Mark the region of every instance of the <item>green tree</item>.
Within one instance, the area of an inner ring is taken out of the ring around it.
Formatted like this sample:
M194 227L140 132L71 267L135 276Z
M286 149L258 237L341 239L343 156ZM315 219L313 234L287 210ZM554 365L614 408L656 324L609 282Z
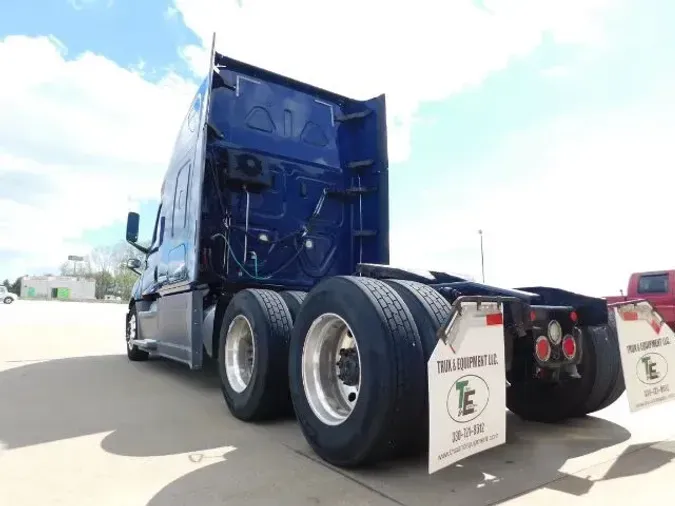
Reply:
M85 263L90 266L91 276L96 280L96 297L100 299L107 295L120 296L124 301L130 298L132 289L138 275L126 267L128 258L138 258L138 251L126 242L120 242L114 245L96 247L87 257Z
M21 282L21 278L17 278L13 283L8 280L10 279L5 279L2 283L2 285L6 287L8 291L17 295L20 295Z
M21 277L18 277L14 282L9 289L9 291L16 294L16 295L20 295L21 287Z
M112 294L114 290L115 284L115 278L113 274L108 271L102 270L94 273L92 277L94 278L96 284L95 287L95 295L97 299L103 299L105 295Z

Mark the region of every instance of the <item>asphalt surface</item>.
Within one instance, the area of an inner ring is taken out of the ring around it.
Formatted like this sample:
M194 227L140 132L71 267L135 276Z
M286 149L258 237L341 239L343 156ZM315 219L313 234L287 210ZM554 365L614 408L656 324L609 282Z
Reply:
M319 461L305 442L293 419L258 425L240 423L227 413L214 372L198 372L160 359L136 364L126 360L123 335L124 305L20 301L9 306L0 305L0 505L134 506L207 505L402 505L413 506L513 504L519 505L618 504L647 504L674 496L671 485L675 480L675 403L630 415L624 398L597 415L556 426L527 423L509 415L507 444L468 459L429 477L426 472L426 455L414 460L390 462L375 469L350 472L334 469Z

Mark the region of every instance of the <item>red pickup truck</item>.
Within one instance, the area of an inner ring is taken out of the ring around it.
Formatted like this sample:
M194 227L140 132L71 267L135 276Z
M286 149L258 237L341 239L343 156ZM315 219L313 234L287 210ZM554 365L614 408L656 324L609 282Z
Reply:
M633 300L646 300L650 302L660 314L669 326L675 330L675 270L663 270L661 271L655 271L634 273L630 276L626 293L619 296L613 296L605 297L607 303L612 303Z

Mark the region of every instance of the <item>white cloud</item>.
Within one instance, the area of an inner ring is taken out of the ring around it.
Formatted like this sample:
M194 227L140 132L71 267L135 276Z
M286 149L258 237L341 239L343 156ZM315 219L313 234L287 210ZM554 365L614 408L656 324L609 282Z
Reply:
M555 78L561 78L569 76L571 72L569 67L562 65L557 65L555 66L549 67L541 71L541 74L546 77Z
M490 163L522 168L518 180L478 182L450 215L441 184L418 197L425 206L392 215L392 260L406 265L466 272L480 278L478 227L485 230L487 282L506 285L543 283L596 293L617 291L631 269L668 267L672 241L651 216L669 216L670 200L657 192L673 183L669 170L675 160L669 146L675 136L674 114L652 110L618 111L610 118L566 117L541 128L512 134L509 145L493 153ZM68 254L87 251L77 240L84 230L98 228L119 219L139 199L157 196L176 133L196 85L172 73L155 85L142 77L140 64L130 71L96 54L68 55L64 46L52 37L14 37L0 40L0 67L4 71L0 94L0 253L22 254L21 259L3 269L19 273L36 266L58 264ZM212 30L219 31L218 49L225 54L344 94L365 98L386 91L390 122L389 143L392 162L403 161L409 156L411 130L421 103L442 99L482 82L487 76L505 68L512 59L527 57L540 43L545 32L558 42L600 46L606 43L596 16L607 8L608 0L577 0L565 2L485 0L485 9L475 8L471 2L434 2L427 0L400 4L344 0L336 10L317 0L264 1L228 2L221 0L175 0L175 10L200 38L201 45L180 48L180 54L201 76L206 70ZM574 236L564 242L557 239L572 229ZM504 209L514 210L513 222L505 217ZM650 216L634 211L648 205ZM530 241L518 241L525 231ZM537 163L530 155L538 149Z
M485 230L487 282L506 285L547 284L600 295L618 292L632 270L669 267L674 241L656 217L671 214L669 198L654 192L670 186L675 158L670 146L675 135L674 111L664 114L662 104L674 103L671 87L664 86L663 99L643 108L615 110L605 118L578 114L511 135L510 142L492 153L488 163L512 168L500 181L478 181L459 203L444 200L443 185L407 200L400 214L392 201L392 261L411 266L468 272L480 279L479 227ZM540 1L485 0L478 8L473 1L443 3L424 0L399 4L345 0L338 10L329 10L326 3L304 0L246 2L244 10L225 0L174 0L187 25L201 38L201 45L182 48L182 54L199 75L204 73L208 63L206 53L213 31L218 32L218 49L223 53L344 94L364 98L386 91L389 117L389 145L391 162L403 161L409 156L411 128L420 104L443 99L484 81L490 74L505 69L511 60L529 56L547 33L556 44L577 44L585 48L583 60L609 49L602 25L610 9L626 7L610 0ZM557 65L542 73L549 77L571 76L571 68ZM425 204L410 209L415 197Z
M331 3L312 0L253 0L245 2L242 9L232 0L174 0L176 9L182 14L185 24L201 38L201 45L182 48L181 53L199 76L208 69L208 50L213 32L218 32L217 47L222 53L349 96L367 98L386 91L389 117L390 159L394 163L407 159L410 153L411 122L423 102L441 100L481 82L490 74L505 68L513 58L525 57L540 44L544 33L549 32L558 43L598 44L603 43L603 32L597 18L608 6L611 0L575 0L564 2L552 0L485 0L483 9L471 0L448 2L425 0L383 3L379 1L343 0L338 9L331 8Z
M408 223L403 212L392 228L392 261L408 265L468 272L480 280L480 251L478 229L484 229L486 260L486 282L500 286L549 285L595 295L617 294L626 285L630 272L672 268L675 239L668 225L673 206L668 190L675 184L675 150L672 141L675 137L675 95L671 87L655 88L649 100L615 110L609 114L564 117L513 136L508 149L495 151L486 164L527 167L527 173L509 181L510 174L504 174L504 181L477 180L451 214L444 210L442 188L423 197L440 203L437 207L423 207ZM542 153L541 160L533 164L533 153Z
M170 5L171 6L168 6L164 13L164 18L168 20L174 19L177 14L178 14L178 10L174 7Z
M0 192L0 254L23 254L13 265L3 264L3 269L19 274L35 266L56 265L69 253L77 253L87 246L73 243L85 230L99 228L123 217L128 207L140 199L156 198L178 128L195 90L195 85L174 74L168 74L156 84L146 81L137 72L122 68L104 57L91 53L68 55L64 46L55 38L12 36L0 41L0 66L3 70L3 84L0 88Z

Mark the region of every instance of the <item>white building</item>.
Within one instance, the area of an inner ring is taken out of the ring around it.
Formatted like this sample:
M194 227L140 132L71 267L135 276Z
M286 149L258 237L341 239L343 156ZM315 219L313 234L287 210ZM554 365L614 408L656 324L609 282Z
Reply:
M26 276L21 279L21 291L20 295L22 299L60 299L83 300L90 300L95 299L95 280L78 277L62 276Z

